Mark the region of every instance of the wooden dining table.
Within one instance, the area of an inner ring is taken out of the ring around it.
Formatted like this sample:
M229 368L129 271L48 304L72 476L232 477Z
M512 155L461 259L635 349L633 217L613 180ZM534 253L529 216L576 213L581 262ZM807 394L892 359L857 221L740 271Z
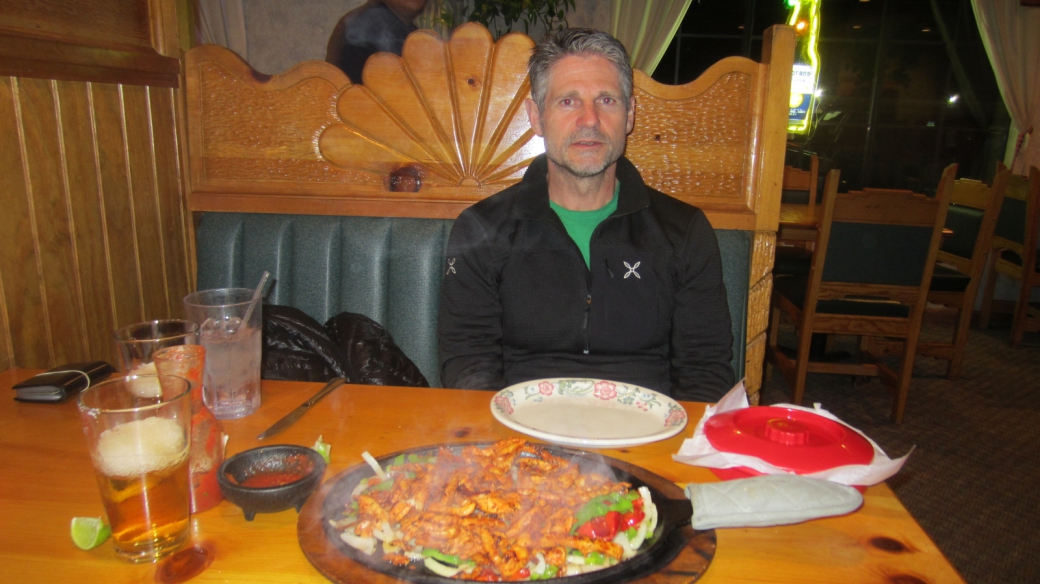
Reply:
M15 582L156 582L168 574L161 564L132 565L116 557L111 540L88 552L75 548L68 527L73 516L104 516L74 399L54 404L16 402L8 388L39 371L13 368L1 374L0 413L0 580ZM666 567L643 582L764 583L951 583L964 581L885 483L866 488L863 507L851 514L782 527L717 529L715 554L703 575L684 574ZM263 403L256 413L240 419L223 421L228 455L264 444L284 443L311 446L320 436L332 446L326 480L362 462L362 451L376 456L435 444L497 440L521 435L498 422L489 410L493 392L356 385L345 385L334 391L284 432L261 443L255 436L323 387L319 383L263 381ZM320 582L325 580L300 549L296 510L259 515L247 522L239 508L226 501L191 518L193 545L206 551L212 561L192 582ZM678 484L719 480L709 470L675 462L672 458L703 414L705 403L682 402L691 423L675 437L641 446L600 450L602 454L642 467ZM357 581L387 582L382 575L360 569Z

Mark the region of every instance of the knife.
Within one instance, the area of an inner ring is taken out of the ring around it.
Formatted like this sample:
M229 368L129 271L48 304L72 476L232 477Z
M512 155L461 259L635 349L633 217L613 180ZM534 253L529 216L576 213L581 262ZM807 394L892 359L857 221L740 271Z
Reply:
M334 378L325 385L322 389L309 399L285 416L276 422L266 430L257 436L257 440L261 440L279 433L294 423L301 417L315 404L345 382L345 378Z

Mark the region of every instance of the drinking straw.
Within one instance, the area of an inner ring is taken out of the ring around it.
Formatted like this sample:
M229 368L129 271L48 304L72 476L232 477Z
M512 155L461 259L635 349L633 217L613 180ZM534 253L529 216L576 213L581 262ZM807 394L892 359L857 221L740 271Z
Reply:
M262 275L259 283L253 295L249 306L242 320L242 324L245 325L249 320L254 309L257 304L267 280L270 275L268 271L264 271ZM240 330L245 327L240 327Z

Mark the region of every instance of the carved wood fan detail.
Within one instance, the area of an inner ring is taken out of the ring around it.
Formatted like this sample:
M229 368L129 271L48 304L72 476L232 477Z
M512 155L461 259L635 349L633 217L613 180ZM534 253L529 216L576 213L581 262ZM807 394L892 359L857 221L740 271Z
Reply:
M430 31L418 31L408 37L401 57L387 53L375 54L365 65L362 85L348 86L338 97L337 111L342 123L326 127L319 140L321 156L339 168L390 177L389 190L415 191L421 186L505 186L518 180L531 159L543 151L543 144L531 131L522 102L529 94L526 65L534 43L525 35L510 33L495 43L486 29L473 23L458 28L447 43Z

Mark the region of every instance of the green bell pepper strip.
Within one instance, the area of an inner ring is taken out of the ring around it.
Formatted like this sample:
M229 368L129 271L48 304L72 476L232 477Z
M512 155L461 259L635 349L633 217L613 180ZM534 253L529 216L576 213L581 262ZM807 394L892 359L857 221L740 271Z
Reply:
M427 548L422 551L422 557L431 557L436 560L441 562L455 566L460 566L469 563L474 563L467 560L463 560L455 555L449 555L432 548Z
M541 574L536 574L532 573L529 580L546 580L550 579L555 578L559 570L558 566L551 565L547 565L544 572Z

